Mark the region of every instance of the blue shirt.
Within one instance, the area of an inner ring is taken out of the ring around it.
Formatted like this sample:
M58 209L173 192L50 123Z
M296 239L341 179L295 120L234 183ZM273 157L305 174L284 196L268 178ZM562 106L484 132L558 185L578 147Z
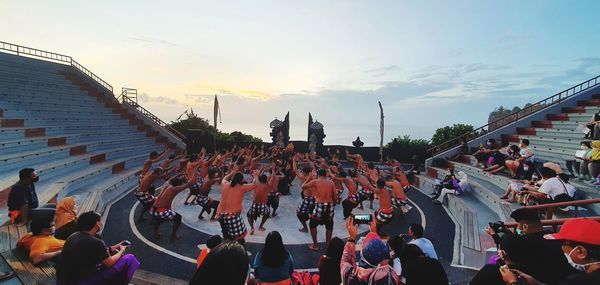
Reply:
M22 184L21 182L16 182L11 188L8 199L7 203L9 211L20 210L23 206L23 205L27 204L29 209L38 208L38 198L35 189L34 183L27 185Z
M255 257L253 264L254 274L257 279L264 282L276 282L285 280L290 278L294 268L294 262L292 256L288 254L288 258L283 262L281 266L275 268L264 265L262 259L262 251L259 251Z

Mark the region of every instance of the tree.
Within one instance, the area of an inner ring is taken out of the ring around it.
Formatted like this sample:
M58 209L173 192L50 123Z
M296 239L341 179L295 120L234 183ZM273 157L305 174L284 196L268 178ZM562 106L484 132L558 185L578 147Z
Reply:
M472 125L464 124L455 124L451 126L446 126L442 128L438 128L433 136L431 140L431 145L438 145L442 143L455 138L466 133L470 132L474 129Z
M395 138L384 147L389 149L390 156L400 161L406 162L410 161L413 155L418 155L422 160L428 156L427 151L429 149L430 145L428 141L424 139L411 139L409 135L402 136Z

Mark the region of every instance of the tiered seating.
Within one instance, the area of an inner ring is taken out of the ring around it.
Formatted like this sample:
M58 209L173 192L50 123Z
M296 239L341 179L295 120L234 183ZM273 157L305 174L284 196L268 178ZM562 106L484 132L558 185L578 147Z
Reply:
M37 185L38 194L42 203L61 197L70 193L77 193L82 202L89 197L94 197L98 201L105 199L102 195L90 194L95 192L129 188L135 183L135 175L151 151L161 151L166 140L105 95L100 93L68 66L5 54L0 54L0 190L5 189L18 180L18 170L24 167L33 167L40 173L40 181ZM6 209L6 197L9 191L0 191L0 225L7 220Z

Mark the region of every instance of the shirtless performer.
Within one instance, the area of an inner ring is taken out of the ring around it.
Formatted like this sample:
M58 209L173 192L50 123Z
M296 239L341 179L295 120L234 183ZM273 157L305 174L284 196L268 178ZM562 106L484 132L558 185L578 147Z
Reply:
M146 160L140 173L140 177L143 177L150 169L153 164L159 162L167 153L169 149L167 144L166 146L165 144L165 148L160 154L155 151L151 152L148 159Z
M372 184L375 184L379 178L379 172L372 162L370 162L367 164L367 168L365 171L367 176Z
M303 227L298 230L304 232L308 232L308 227L307 222L310 218L310 214L313 210L315 206L315 198L312 193L312 189L308 188L302 188L301 194L302 200L296 211L298 218ZM294 170L297 176L300 180L302 185L307 182L315 178L310 175L311 169L306 167L302 171L298 171L296 164L294 161Z
M267 205L268 198L271 186L268 182L268 177L264 174L260 174L258 181L259 182L253 192L253 201L251 206L247 214L248 221L250 225L250 235L254 235L254 221L260 216L262 216L261 222L258 229L260 231L265 231L264 225L268 218L270 213L270 209ZM262 168L260 172L265 171Z
M276 167L274 163L272 163L271 170L271 174L269 178L270 190L267 202L267 206L273 209L272 213L272 217L277 217L276 211L279 205L279 198L281 193L279 191L279 185L281 178L285 176L280 172L280 169Z
M401 185L404 190L404 191L408 191L410 189L411 185L404 171L401 167L402 166L395 166L392 173L394 178L401 183Z
M343 213L345 219L352 215L352 210L357 207L360 201L360 196L358 192L358 188L355 181L353 180L351 176L357 176L353 170L349 170L350 176L345 172L339 173L342 179L344 184L348 190L347 200L342 201Z
M352 178L361 186L361 188L358 192L360 196L359 207L362 211L363 207L363 201L368 200L370 201L370 209L373 209L374 192L371 189L373 188L368 177L361 175L357 173L356 177Z
M212 199L209 195L213 185L220 182L220 177L216 176L217 172L215 169L209 169L207 175L204 179L199 191L196 197L196 204L203 208L198 215L198 219L203 219L203 215L205 211L209 214L212 212L211 221L215 219L216 211L220 202L220 201Z
M310 222L309 224L311 237L313 242L308 248L314 251L318 251L319 249L317 242L317 225L324 225L326 229L326 244L328 245L331 239L334 224L333 220L334 216L334 203L337 199L336 195L337 191L333 182L327 178L327 169L319 169L317 173L318 175L318 179L314 179L306 182L302 185L302 189L312 189L312 191L316 201L315 207L310 217Z
M386 178L386 186L390 187L392 189L393 197L391 200L392 206L397 209L399 209L401 213L403 213L402 208L402 206L406 204L407 197L406 197L402 183L400 181L396 180L390 175L389 174Z
M363 171L366 167L364 160L360 154L349 154L351 153L347 150L346 149L346 154L347 160L355 163L356 164L355 168L358 170Z
M162 177L163 177L164 172L162 168L155 168L152 172L147 174L143 177L140 180L139 186L134 193L134 195L140 203L142 207L141 213L138 220L138 223L145 221L143 217L146 212L152 208L155 198L153 195L155 191L154 181Z
M391 191L386 188L386 182L384 178L379 178L376 183L377 187L370 189L377 194L379 202L379 209L375 211L374 215L377 221L377 231L380 236L385 236L385 234L381 232L381 228L383 225L388 223L392 220L394 211L391 200Z
M337 199L335 202L336 204L340 204L341 202L344 187L343 186L343 181L344 179L339 176L340 170L338 167L338 163L332 163L332 164L329 168L329 175L332 180L334 183L337 193ZM342 172L344 170L342 169L341 169Z
M173 221L173 226L171 236L171 243L178 239L177 233L182 221L182 216L171 209L172 202L176 195L189 187L193 182L198 174L195 174L190 181L184 184L184 180L183 176L174 178L170 180L163 185L159 195L157 197L152 208L152 214L154 218L154 225L155 235L158 240L160 237L159 226L162 221Z
M203 148L201 152L201 156L199 157L195 155L190 156L190 160L186 167L186 176L189 180L189 178L194 175L194 172L198 172L197 178L195 182L190 187L190 191L188 195L184 201L184 205L188 205L190 197L198 195L202 186L204 178L208 173L209 166L211 166L213 162L216 158L214 155L209 159L205 161L204 158L206 151L207 150Z
M219 205L217 209L217 218L221 226L224 239L243 241L247 233L244 221L241 216L243 198L245 193L249 192L255 189L257 185L258 171L253 174L253 182L249 184L242 184L244 180L243 174L239 170L239 166L234 166L231 172L224 177L221 183L222 189L221 203Z

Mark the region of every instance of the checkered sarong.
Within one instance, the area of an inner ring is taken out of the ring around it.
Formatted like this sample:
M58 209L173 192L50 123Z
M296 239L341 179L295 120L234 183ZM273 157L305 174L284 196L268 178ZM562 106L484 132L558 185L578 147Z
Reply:
M134 195L141 204L145 207L150 206L154 203L155 197L151 195L151 194L147 192L136 191L135 190Z
M356 194L348 195L347 197L347 201L348 199L351 203L355 204L358 204L360 201L360 196L357 192Z
M367 190L363 189L360 189L358 192L362 201L367 200L374 200L374 192L372 191Z
M222 213L219 219L220 224L221 223L223 235L225 239L237 239L246 237L247 232L244 221L239 213Z
M319 221L332 220L334 216L334 205L331 203L316 203L314 210L313 210L311 215L311 219Z
M391 201L393 207L395 208L399 208L406 203L401 200L397 198L392 198Z
M389 208L391 209L380 209L376 211L375 212L376 219L382 224L390 222L393 216L393 208Z
M190 191L193 195L197 195L200 192L202 184L203 184L203 178L201 177L197 177L196 181L189 187Z
M205 207L210 204L213 199L207 196L198 195L196 198L196 201L197 205L202 206L200 207Z
M158 219L163 220L172 220L177 214L177 213L170 209L166 208L153 208L152 211L152 216Z
M269 192L267 205L269 206L278 204L279 200L280 193L278 192Z
M302 214L310 214L313 210L315 207L316 199L313 197L305 197L300 204L297 210L297 213Z
M247 214L249 216L254 217L263 216L268 217L270 213L270 210L266 203L259 203L253 202Z

